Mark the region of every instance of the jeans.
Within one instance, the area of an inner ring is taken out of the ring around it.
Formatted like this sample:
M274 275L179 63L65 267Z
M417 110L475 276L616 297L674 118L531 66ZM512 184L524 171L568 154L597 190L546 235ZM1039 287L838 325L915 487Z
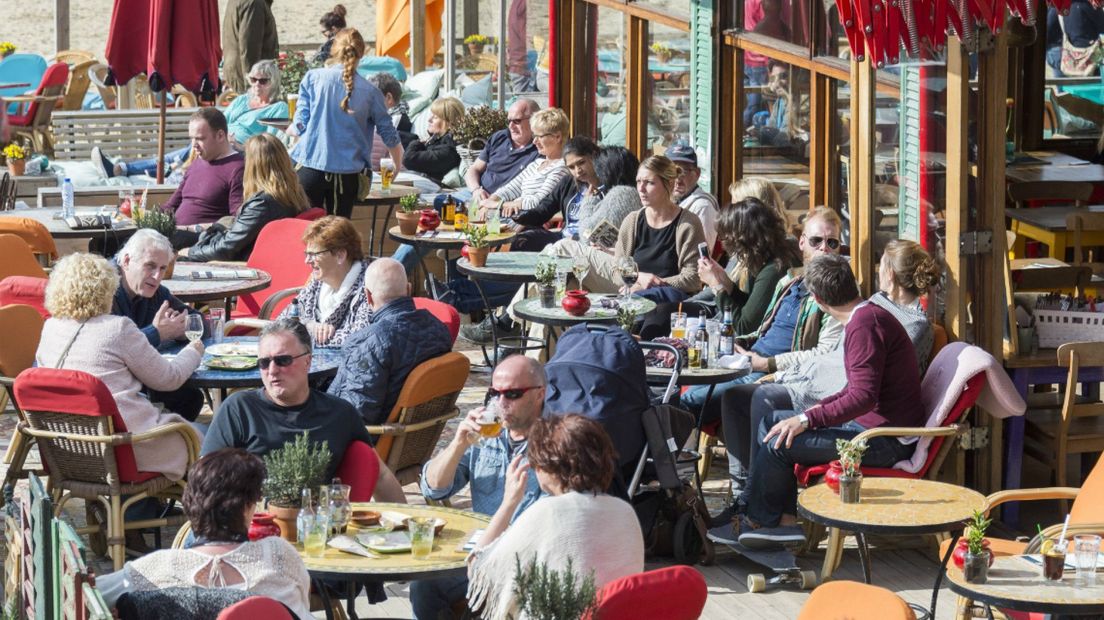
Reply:
M838 457L835 443L837 439L850 439L866 429L854 421L849 421L840 426L806 430L795 437L791 447L774 447L774 437L768 445L762 443L769 430L778 422L798 414L791 410L776 410L762 420L758 429L757 440L759 446L753 458L751 472L743 497L749 519L764 527L777 527L783 514L796 515L797 481L793 471L796 464L809 465L828 463ZM869 441L863 460L864 465L876 467L889 467L912 454L915 444L904 445L896 437L878 437Z
M403 243L393 253L392 258L402 264L408 277L414 273L420 261L420 259L429 253L429 249L419 246Z
M685 292L670 285L662 285L641 290L633 294L636 297L647 299L656 303L656 304L677 303L685 300L688 296Z
M468 580L466 576L456 576L443 578L418 580L410 582L410 601L416 620L437 620L442 612L448 611L455 602L462 600L467 596Z
M141 174L145 174L149 176L156 177L158 170L156 157L126 162L126 166L128 175ZM190 154L190 145L181 149L166 154L163 163L166 168L182 162L186 160Z
M707 407L702 411L703 405L710 386L693 386L682 395L680 402L683 408L695 413L701 412L703 426L721 419L723 397L727 392L737 386L753 383L766 374L761 372L750 372L749 374L739 378L713 386L713 392Z
M732 494L738 503L743 499L742 494L747 485L751 464L761 445L755 440L762 419L777 409L791 409L790 396L784 386L774 383L754 384L735 385L724 393L722 401L722 429L725 443L728 453L729 472L732 483Z
M448 284L451 297L444 300L452 305L461 313L469 313L485 309L483 299L475 282L465 278L460 277L451 279ZM522 286L516 283L492 281L482 281L480 284L491 309L509 305L511 300Z

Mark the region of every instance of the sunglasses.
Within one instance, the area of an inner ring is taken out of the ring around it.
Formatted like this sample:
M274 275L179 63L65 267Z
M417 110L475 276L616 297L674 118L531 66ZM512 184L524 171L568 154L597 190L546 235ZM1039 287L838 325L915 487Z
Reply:
M250 83L264 85L268 84L270 82L270 78L266 77L255 77L251 76L247 79L249 79Z
M488 388L486 395L485 402L488 402L500 396L508 400L516 400L520 398L526 393L532 390L538 389L543 386L532 386L530 387L499 390L492 388Z
M812 247L819 248L823 243L828 248L834 250L838 249L842 244L839 239L816 236L806 237Z
M312 352L307 351L298 355L281 355L270 357L258 357L258 364L261 370L267 370L272 362L279 367L287 367L291 365L295 359L308 355Z
M512 125L519 124L527 120L529 120L529 116L513 119L508 119L508 124Z

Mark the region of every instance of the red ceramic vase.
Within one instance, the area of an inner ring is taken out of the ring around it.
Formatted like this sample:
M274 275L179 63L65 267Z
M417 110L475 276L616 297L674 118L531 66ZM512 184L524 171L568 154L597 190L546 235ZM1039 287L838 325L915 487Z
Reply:
M424 230L429 231L435 230L439 226L441 222L439 214L433 209L422 209L419 221L419 227Z
M968 540L965 538L960 538L953 553L952 558L955 565L959 570L963 570L965 556L968 552ZM990 546L990 541L983 538L982 545L985 550L989 550ZM991 568L995 559L994 554L990 553L988 563Z
M267 513L257 513L253 515L248 534L249 541L255 541L272 536L280 537L280 528L274 521L274 516Z
M587 290L575 290L567 291L561 303L564 310L569 314L575 316L582 316L589 310L591 303L587 296Z
M828 487L834 491L838 496L839 492L839 479L843 472L841 464L839 460L834 460L829 463L829 468L825 475L825 481Z

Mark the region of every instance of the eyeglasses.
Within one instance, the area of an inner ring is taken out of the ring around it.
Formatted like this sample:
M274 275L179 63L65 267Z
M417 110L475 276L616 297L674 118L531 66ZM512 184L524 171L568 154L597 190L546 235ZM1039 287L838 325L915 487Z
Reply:
M264 85L268 84L270 82L270 78L266 77L259 77L249 76L250 83Z
M267 370L271 363L275 363L277 367L287 367L291 365L295 359L308 355L312 352L308 351L295 356L289 355L281 355L270 357L258 357L258 363L260 370Z
M551 133L547 133L543 134L534 134L534 139L543 139L557 134Z
M828 248L832 250L838 249L841 245L841 243L839 239L816 236L806 237L812 247L819 248L823 243Z
M498 390L494 388L488 388L485 401L489 401L501 396L508 400L516 400L520 398L526 393L532 390L538 389L544 386L531 386L531 387L507 389L503 390Z
M513 119L508 119L508 124L512 125L519 124L527 120L529 120L530 116L526 116L524 117Z
M331 251L330 249L323 249L325 250L313 251L304 251L304 257L308 260L313 260L322 255L327 253Z

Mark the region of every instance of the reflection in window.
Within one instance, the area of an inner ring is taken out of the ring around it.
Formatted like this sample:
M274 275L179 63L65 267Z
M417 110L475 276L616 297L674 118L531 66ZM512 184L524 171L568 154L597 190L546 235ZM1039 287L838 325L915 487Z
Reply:
M763 84L755 85L745 79L744 98L740 110L746 120L743 142L743 177L757 176L769 178L775 182L789 210L796 212L807 210L809 205L809 156L810 84L809 71L770 59L765 66L766 71Z
M1043 139L1058 139L1071 138L1082 139L1099 137L1104 123L1104 88L1098 75L1100 68L1092 60L1096 54L1087 55L1078 62L1074 59L1085 54L1073 54L1063 49L1089 50L1104 34L1104 10L1095 7L1086 0L1076 0L1070 6L1070 14L1060 19L1054 8L1048 6L1046 28L1046 82L1042 93L1044 114Z
M677 139L689 142L690 120L689 105L690 73L690 39L687 33L654 22L649 25L649 69L648 76L651 99L648 109L648 141L653 148L665 148Z
M809 11L813 0L744 0L744 18L743 29L748 32L753 32L805 47L809 40Z
M597 8L597 86L596 101L598 140L600 144L610 146L624 146L626 142L626 103L627 25L628 15L601 5Z

